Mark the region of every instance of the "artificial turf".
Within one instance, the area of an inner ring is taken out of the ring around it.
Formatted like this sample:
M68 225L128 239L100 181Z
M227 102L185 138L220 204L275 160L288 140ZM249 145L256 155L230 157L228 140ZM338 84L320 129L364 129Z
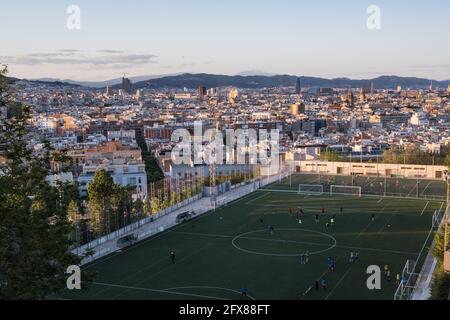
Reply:
M214 212L210 212L202 216L135 245L124 252L114 254L85 267L97 273L95 282L87 285L88 289L81 291L64 291L63 298L71 299L240 299L240 288L247 287L249 299L263 300L280 299L393 299L396 288L395 274L400 273L408 259L419 260L419 270L433 238L432 215L444 205L442 201L422 199L403 199L373 196L367 197L320 195L322 196L302 195L289 191L290 179L269 187L280 191L260 190L244 197ZM382 277L382 290L368 290L366 283L368 276L366 270L369 265L379 265L382 270L387 263L390 267L392 276L391 282ZM322 279L326 279L327 288L306 290ZM337 261L334 272L328 270L327 259L330 255ZM300 254L309 252L309 263L305 265L300 264ZM357 263L349 263L350 252L358 252L360 257ZM301 225L296 218L298 207L306 213ZM327 229L325 225L335 214L335 225ZM170 257L171 250L176 253L176 263L172 264ZM268 229L269 224L275 228L272 236ZM320 223L315 222L315 214L320 214ZM289 215L289 208L293 209L293 216ZM321 215L322 207L327 211Z

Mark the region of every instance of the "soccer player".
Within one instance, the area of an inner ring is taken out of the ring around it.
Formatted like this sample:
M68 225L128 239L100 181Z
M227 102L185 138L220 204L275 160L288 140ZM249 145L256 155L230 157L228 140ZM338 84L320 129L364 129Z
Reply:
M351 251L349 261L350 263L354 263L354 253L352 252Z
M327 288L327 283L325 279L322 279L321 284L323 290L326 290Z
M316 280L315 283L315 289L318 290L319 290L319 284L320 286L319 281L320 280Z
M373 223L375 220L375 214L373 213L371 217Z
M333 257L329 256L327 259L327 261L328 269L333 272L334 272L334 269L335 265Z
M331 226L334 226L335 221L335 217L334 215L331 219Z
M292 208L289 208L289 214L292 218L293 212Z
M354 256L354 260L356 264L359 260L359 252L355 252Z
M384 267L384 273L386 277L389 270L389 265L386 264Z
M327 231L330 227L330 223L328 222L326 222L326 226L325 224Z
M269 225L269 231L272 236L274 233L274 227L271 225Z
M396 284L399 285L400 285L401 280L401 276L402 275L398 274L396 276Z
M386 275L388 283L389 282L391 281L391 272L392 271L388 270Z
M309 262L309 254L308 250L305 254L305 264L308 264Z
M304 265L305 263L305 257L303 253L300 255L300 261L301 265Z
M317 213L315 216L315 222L318 223L319 223L320 219L319 221L319 216Z
M342 207L340 207L340 213L343 214L344 208Z
M264 223L264 219L262 217L260 220L261 225L265 224Z
M248 292L247 288L243 287L242 287L240 291L241 291L241 300L243 300L247 299L247 292Z
M325 208L321 208L321 211L322 215L325 214L326 211Z
M170 254L170 258L173 264L175 264L175 260L176 256L174 252L172 251Z

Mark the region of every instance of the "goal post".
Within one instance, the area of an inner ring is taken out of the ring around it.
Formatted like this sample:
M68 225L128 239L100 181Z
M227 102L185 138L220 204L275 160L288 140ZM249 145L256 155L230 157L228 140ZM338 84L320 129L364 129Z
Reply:
M401 275L400 283L396 291L394 296L394 300L411 300L414 293L417 287L417 283L418 281L419 275L416 271L417 262L412 260L407 260L407 261Z
M298 194L314 194L319 195L323 194L324 190L323 185L305 184L299 184L298 190Z
M354 186L336 185L332 185L330 188L330 194L331 196L336 195L350 195L360 197L362 196L362 187L358 186Z

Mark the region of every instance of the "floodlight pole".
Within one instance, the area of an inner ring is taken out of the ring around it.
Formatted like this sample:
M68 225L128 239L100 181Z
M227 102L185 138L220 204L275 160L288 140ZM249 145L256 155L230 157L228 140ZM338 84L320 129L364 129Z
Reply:
M417 198L419 198L419 183L420 185L418 173L416 174L417 176Z

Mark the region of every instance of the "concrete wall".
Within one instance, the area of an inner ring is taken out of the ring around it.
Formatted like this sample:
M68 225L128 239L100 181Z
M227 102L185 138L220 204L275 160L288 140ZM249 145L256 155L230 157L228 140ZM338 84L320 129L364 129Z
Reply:
M356 175L379 176L386 176L390 177L395 176L400 176L410 178L435 179L444 180L445 178L444 172L449 169L445 166L439 166L392 164L362 163L332 162L310 161L298 161L293 163L296 167L296 171L305 173L309 172L314 173L337 175Z

